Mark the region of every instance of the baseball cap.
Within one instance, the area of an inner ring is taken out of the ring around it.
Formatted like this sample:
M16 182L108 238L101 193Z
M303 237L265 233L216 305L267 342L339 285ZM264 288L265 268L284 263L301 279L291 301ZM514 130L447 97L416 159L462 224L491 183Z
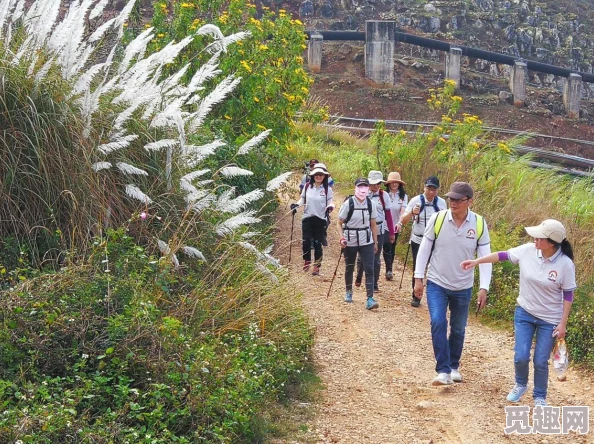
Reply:
M526 232L532 237L541 239L546 238L551 240L557 243L561 243L566 237L566 232L565 228L562 223L556 220L552 219L547 219L537 226L525 227Z
M469 183L463 182L455 182L451 184L450 189L446 196L455 199L462 199L467 196L469 199L473 197L473 190Z
M441 187L440 186L440 183L438 178L435 176L429 176L426 180L425 182L425 186L431 186L437 188Z
M362 177L355 180L355 186L369 186L369 182L367 178Z

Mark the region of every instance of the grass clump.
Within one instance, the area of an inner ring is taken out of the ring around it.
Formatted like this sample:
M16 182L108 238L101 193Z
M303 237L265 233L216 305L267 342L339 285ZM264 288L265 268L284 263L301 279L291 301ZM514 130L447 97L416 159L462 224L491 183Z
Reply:
M264 407L283 397L285 388L300 380L302 372L307 371L311 332L297 307L298 299L289 295L283 284L272 284L268 278L254 271L249 259L238 254L220 257L219 266L201 271L191 267L175 270L168 262L148 254L123 230L108 232L105 238L99 240L90 261L49 276L32 279L0 299L2 349L0 355L3 365L0 371L0 399L4 413L0 419L0 441L47 442L197 442L252 442L260 440L267 429L262 417ZM241 267L247 290L241 292L227 285ZM207 292L194 284L206 281L211 289Z

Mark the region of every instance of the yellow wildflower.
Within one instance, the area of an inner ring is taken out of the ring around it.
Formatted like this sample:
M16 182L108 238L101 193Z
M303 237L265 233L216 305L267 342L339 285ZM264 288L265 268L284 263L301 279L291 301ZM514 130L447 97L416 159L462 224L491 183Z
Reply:
M226 115L224 115L224 118L228 120L232 120L232 118L230 116Z
M267 45L264 44L260 44L259 47L260 50L264 51L269 49Z
M447 142L445 138L441 137L440 137L439 141L443 143L446 143Z
M268 129L264 126L260 124L255 125L257 126L257 128L264 130Z
M303 24L300 20L296 19L295 21L294 19L294 23L298 25L303 25Z
M458 96L452 96L452 100L456 102L460 102L462 101L462 97Z
M400 134L404 136L405 135L408 133L404 130L400 130Z
M259 98L258 97L254 97L253 99L256 103L260 102Z
M245 60L242 60L240 63L240 64L246 71L250 73L252 72L252 68L249 65Z
M166 35L164 33L160 33L158 34L157 35L158 38L162 38Z

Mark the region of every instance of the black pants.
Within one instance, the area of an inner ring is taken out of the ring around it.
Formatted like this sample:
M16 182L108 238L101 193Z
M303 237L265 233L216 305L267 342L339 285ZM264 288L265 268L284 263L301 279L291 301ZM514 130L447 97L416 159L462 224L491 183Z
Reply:
M395 249L399 234L400 233L396 233L394 242L391 243L388 235L384 237L383 252L383 256L386 268L386 272L393 271L393 265L395 254Z
M385 233L381 234L378 233L377 237L378 243L378 251L374 255L374 279L373 283L374 287L378 287L380 273L381 269L381 259L382 249L385 237L389 238L389 233ZM361 257L357 258L357 274L356 281L361 283L363 274L363 269Z
M326 234L326 220L314 216L302 219L302 242L303 260L311 262L311 248L313 243L315 263L316 265L320 266L322 261L323 251L322 245Z
M352 290L353 284L353 276L357 255L361 260L365 275L365 284L367 297L373 297L374 275L374 244L373 243L363 246L357 246L347 247L342 250L345 258L345 282L347 291Z
M410 249L411 247L413 265L412 268L413 275L412 282L413 296L414 294L414 288L415 284L414 271L416 267L416 260L420 245L420 244L417 243L412 241L410 243Z

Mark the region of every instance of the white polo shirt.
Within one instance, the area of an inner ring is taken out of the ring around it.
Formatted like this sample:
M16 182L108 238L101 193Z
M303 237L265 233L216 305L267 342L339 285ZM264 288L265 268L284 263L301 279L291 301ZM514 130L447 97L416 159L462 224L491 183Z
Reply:
M455 291L472 288L474 280L474 269L463 270L460 264L465 260L490 254L490 238L486 221L484 221L484 229L480 239L477 239L478 230L476 214L469 210L465 220L459 228L452 217L451 210L447 210L446 216L436 241L434 227L437 214L433 214L428 222L418 254L414 274L414 278L424 278L426 263L430 260L427 279L442 287ZM489 289L492 273L492 264L479 264L480 288ZM434 241L436 247L431 255L431 248Z
M432 215L436 213L436 212L433 206L433 201L430 202L425 199L426 204L423 210L418 216L413 216L413 220L410 241L420 244L422 240L426 225ZM421 205L421 195L417 195L410 200L406 208L405 212L409 214L416 205ZM437 202L437 207L441 210L446 210L447 205L444 199L436 196Z
M377 215L376 222L378 229L378 235L382 234L389 231L389 229L386 223L386 218L384 208L382 204L382 197L383 198L386 210L390 210L392 204L390 198L389 193L381 189L374 193L370 191L368 197L376 204L377 210ZM381 192L381 198L380 197Z
M520 266L520 281L519 296L516 303L532 315L547 322L556 325L561 321L563 310L563 291L571 291L577 288L575 278L575 267L573 261L559 250L554 255L547 259L543 258L541 250L537 250L534 243L528 243L508 250L509 261Z
M390 207L392 215L393 223L396 225L400 220L401 209L407 207L408 201L408 197L405 193L404 199L401 199L398 190L396 193L388 192L391 200L391 207Z
M366 198L361 204L357 198L353 196L354 210L350 220L343 229L343 234L349 247L356 246L362 246L375 243L373 237L370 227L370 218L368 205ZM347 198L340 207L338 218L346 221L349 209L349 200L352 198ZM371 201L372 206L371 219L377 219L377 206L374 201Z
M326 218L325 211L327 206L333 202L333 191L331 187L328 187L328 193L326 196L326 191L323 185L318 186L314 185L312 186L308 186L302 190L301 197L301 202L305 197L305 206L302 219L305 219L314 216L324 220Z

